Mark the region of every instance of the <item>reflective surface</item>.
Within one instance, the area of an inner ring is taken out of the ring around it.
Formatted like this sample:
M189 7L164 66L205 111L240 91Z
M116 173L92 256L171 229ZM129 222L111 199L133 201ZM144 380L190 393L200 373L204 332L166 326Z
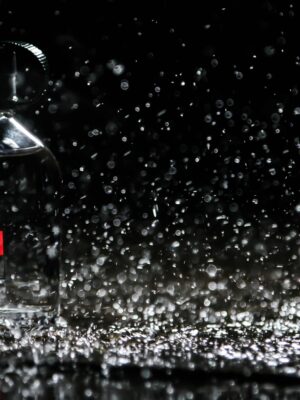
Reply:
M85 321L72 323L59 318L56 326L44 326L37 324L35 329L26 329L8 324L1 329L0 345L2 350L0 382L4 398L79 399L97 398L110 400L147 398L176 399L231 399L236 397L240 399L272 398L293 399L300 394L299 384L300 370L300 332L298 327L286 321L278 320L268 324L248 326L244 323L228 325L192 326L172 327L160 324L147 326L124 327L102 321L98 324Z
M73 400L82 399L121 400L162 400L166 399L183 400L228 400L239 399L243 400L260 399L277 399L288 400L297 399L300 394L300 385L293 383L289 386L287 382L243 382L233 379L229 380L223 379L209 378L204 375L198 374L193 377L181 377L184 379L176 379L171 374L169 378L162 379L158 377L144 379L138 375L122 377L122 373L117 377L109 379L100 376L99 372L83 367L78 368L77 372L71 371L54 371L36 367L25 367L12 370L7 370L6 374L0 374L1 392L1 398L14 400L25 399L40 399Z

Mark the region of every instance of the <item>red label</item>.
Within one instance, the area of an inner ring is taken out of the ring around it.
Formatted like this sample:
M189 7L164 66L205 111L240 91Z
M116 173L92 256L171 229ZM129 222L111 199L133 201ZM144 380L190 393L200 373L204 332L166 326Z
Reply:
M4 244L3 235L3 231L0 231L0 256L3 256L4 254Z

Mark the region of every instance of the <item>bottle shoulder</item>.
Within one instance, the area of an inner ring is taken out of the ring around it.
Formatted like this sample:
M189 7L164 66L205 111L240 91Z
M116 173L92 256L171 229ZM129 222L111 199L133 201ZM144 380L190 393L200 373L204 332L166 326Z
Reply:
M15 156L29 154L40 150L45 147L41 141L29 131L11 115L0 114L0 157Z

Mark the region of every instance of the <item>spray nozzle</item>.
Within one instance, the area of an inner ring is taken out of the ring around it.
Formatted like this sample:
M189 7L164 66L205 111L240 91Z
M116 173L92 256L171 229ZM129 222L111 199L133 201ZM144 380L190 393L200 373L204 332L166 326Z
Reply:
M6 41L0 43L0 109L14 109L31 104L36 102L45 91L48 83L47 70L47 63L46 58L42 51L32 44L22 42Z

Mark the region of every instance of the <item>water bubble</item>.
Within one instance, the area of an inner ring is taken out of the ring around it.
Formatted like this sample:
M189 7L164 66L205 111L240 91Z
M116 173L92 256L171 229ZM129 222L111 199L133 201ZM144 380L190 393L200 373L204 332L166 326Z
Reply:
M204 197L204 202L206 203L210 203L212 200L212 196L210 194L206 194Z
M207 268L206 269L207 274L211 277L215 277L215 276L217 272L217 267L213 264L209 264Z
M296 115L300 115L300 107L296 107L293 112L295 116Z
M243 73L239 71L235 71L234 74L237 80L239 80L243 79Z
M274 47L271 45L267 46L264 49L264 51L267 56L272 56L274 55L276 51Z
M128 80L123 79L120 84L120 86L123 91L127 91L129 88L129 84Z
M120 64L117 64L113 66L113 73L116 75L121 75L123 74L125 69L124 65Z

